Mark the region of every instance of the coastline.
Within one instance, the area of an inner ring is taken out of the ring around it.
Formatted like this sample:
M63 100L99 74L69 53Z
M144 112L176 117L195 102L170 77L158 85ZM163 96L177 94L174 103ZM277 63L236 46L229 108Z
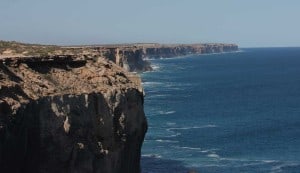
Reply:
M162 45L156 44L120 45L116 46L68 47L37 45L23 44L15 42L10 43L5 42L4 46L0 47L0 115L0 165L6 165L3 170L9 170L15 173L20 173L21 168L32 172L48 169L55 172L82 171L87 169L94 172L105 172L140 173L141 149L147 129L147 121L144 111L144 99L145 95L140 77L132 72L144 72L153 70L150 62L145 57L162 57L166 58L186 57L194 54L203 55L217 53L232 52L238 49L237 45L227 44ZM43 160L39 160L40 154L44 155ZM119 164L113 166L117 160ZM61 158L70 158L70 161ZM48 145L49 141L54 145ZM66 165L60 167L55 165ZM74 162L80 163L78 166Z

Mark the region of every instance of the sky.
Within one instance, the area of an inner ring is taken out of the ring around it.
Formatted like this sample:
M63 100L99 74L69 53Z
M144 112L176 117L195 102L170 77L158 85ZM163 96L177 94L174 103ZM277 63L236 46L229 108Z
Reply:
M0 40L12 40L30 43L69 45L92 44L131 43L145 42L150 43L210 43L214 42L225 43L235 43L242 47L276 47L291 46L295 47L300 46L300 24L299 20L300 14L300 0L254 0L0 0Z

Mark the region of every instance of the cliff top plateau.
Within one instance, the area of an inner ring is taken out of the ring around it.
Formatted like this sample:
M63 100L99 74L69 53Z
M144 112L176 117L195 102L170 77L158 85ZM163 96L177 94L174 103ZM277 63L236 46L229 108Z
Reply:
M29 102L30 99L36 99L47 96L84 94L94 92L99 92L106 93L113 89L123 90L135 88L141 92L143 92L139 77L131 73L125 71L120 67L100 57L98 59L94 59L94 57L83 57L71 55L61 56L51 55L53 56L29 57L31 56L21 57L9 57L0 59L0 99L5 101L11 105L14 110L23 103Z
M122 50L135 49L139 49L144 48L142 49L153 48L165 48L188 47L201 48L210 47L222 47L226 46L231 47L239 47L235 44L214 43L184 44L169 44L147 43L143 43L121 44L111 44L93 45L71 46L44 45L36 44L28 44L12 41L0 41L0 58L7 57L13 57L36 56L59 55L94 55L99 53L99 51L104 51L108 49L117 49Z

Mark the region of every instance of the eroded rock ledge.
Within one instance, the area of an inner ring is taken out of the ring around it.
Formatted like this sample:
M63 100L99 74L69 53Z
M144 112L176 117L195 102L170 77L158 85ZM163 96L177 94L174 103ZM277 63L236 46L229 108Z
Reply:
M97 56L60 56L32 57L24 57L4 58L0 59L0 172L7 173L113 173L140 173L140 155L142 143L147 129L147 124L143 109L143 92L139 77L129 73L120 67Z

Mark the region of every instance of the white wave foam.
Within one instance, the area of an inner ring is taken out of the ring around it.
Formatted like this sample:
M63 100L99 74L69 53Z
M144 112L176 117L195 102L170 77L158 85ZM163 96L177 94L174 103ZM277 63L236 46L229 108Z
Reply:
M144 59L144 60L153 61L160 59L162 58L157 58L146 56Z
M218 149L214 149L208 150L210 149L206 150L201 149L203 148L197 147L193 147L179 146L173 146L173 148L187 150L189 150L202 153L208 153L215 154L215 150L216 150Z
M189 83L182 83L168 82L170 83L166 83L165 86L171 89L172 89L176 86L177 87L181 87L179 88L193 86L193 84Z
M151 64L151 66L154 71L158 71L160 68L160 66L156 64Z
M165 140L159 139L154 141L157 141L155 142L166 143L178 143L180 141L169 140Z
M202 149L200 148L186 147L179 147L183 149L194 150L201 150L202 152Z
M180 91L184 90L184 88L173 87L172 89L171 87L167 89L171 90Z
M144 154L140 156L143 156L141 157L155 158L162 158L162 156L158 154Z
M173 122L172 122L167 122L166 125L171 126L173 126L177 124Z
M207 153L211 151L212 150L203 150L199 152L203 153Z
M279 173L283 171L282 169L285 167L293 167L298 166L296 167L300 166L300 163L290 162L286 162L279 165L275 166L273 166L271 170L272 172L270 173Z
M192 57L196 54L188 54L190 55L186 55L171 57L166 57L168 58L164 57L160 58L160 60L167 60L180 59L185 58Z
M263 163L275 163L280 161L274 160L262 160Z
M246 52L243 50L236 50L238 51L233 51L223 52L209 53L197 54L195 55L200 56L205 55L205 56L209 55L213 55L226 54L232 54Z
M211 158L218 158L219 160L220 156L214 153L206 155Z
M262 164L274 163L278 163L281 161L277 160L261 160L245 159L231 158L224 158L226 157L222 158L222 160L230 161L241 162L258 162Z
M147 95L147 97L148 99L153 98L158 98L167 97L167 95L162 94L158 94L154 95L156 94L150 94L152 95Z
M162 115L167 115L176 113L176 111L159 111L158 113Z
M142 82L142 85L145 86L154 86L161 85L164 83L158 82Z
M152 96L159 97L164 97L168 95L160 94L156 94L158 95L154 95Z
M164 136L162 137L167 138L173 138L177 137L181 135L181 133L175 133L175 134ZM173 131L173 133L174 133L174 132Z
M167 131L180 130L186 130L195 129L210 128L214 128L218 126L214 125L205 125L203 126L199 126L185 127L171 128L166 129Z

